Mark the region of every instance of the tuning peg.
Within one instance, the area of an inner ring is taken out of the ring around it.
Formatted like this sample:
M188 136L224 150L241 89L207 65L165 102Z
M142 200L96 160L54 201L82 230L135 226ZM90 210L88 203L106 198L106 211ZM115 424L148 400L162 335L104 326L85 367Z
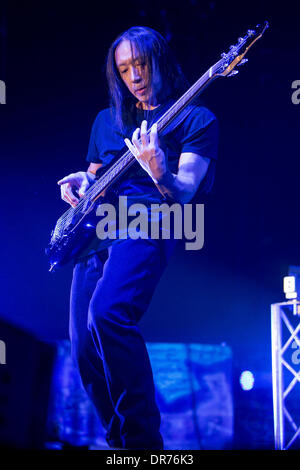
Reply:
M241 37L238 38L238 43L241 43L243 40L243 38Z
M228 77L233 76L239 73L237 70L232 70L230 74L227 75Z
M237 65L239 66L244 64L249 61L248 60L247 58L246 58L242 59Z

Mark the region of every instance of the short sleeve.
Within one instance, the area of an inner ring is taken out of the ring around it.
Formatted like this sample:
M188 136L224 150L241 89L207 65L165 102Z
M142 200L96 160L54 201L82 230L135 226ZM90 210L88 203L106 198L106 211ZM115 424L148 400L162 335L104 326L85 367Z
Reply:
M126 147L121 133L117 131L112 116L110 108L106 108L98 113L92 127L88 149L86 160L91 163L102 163L103 167L109 164L121 151L125 147Z
M99 150L97 146L97 134L99 125L99 121L101 121L101 111L97 116L93 124L91 132L90 137L86 161L90 163L101 163L102 161L99 154Z
M104 151L102 147L106 144L106 140L108 133L107 127L109 124L109 109L104 109L98 113L92 127L86 160L90 163L103 163L103 155Z
M192 152L211 159L216 160L218 152L218 124L217 119L211 111L204 107L196 106L183 123L183 130L181 142L182 147L180 152Z

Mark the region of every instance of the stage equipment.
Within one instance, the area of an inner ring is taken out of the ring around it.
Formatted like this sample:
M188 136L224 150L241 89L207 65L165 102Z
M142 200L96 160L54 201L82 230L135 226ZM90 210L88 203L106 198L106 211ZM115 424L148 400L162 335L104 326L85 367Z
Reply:
M300 300L300 267L298 266L290 266L289 269L289 275L284 277L283 282L284 291L286 299L296 299Z
M7 448L14 448L37 449L43 448L46 437L45 435L47 418L49 393L51 381L54 347L40 341L30 334L5 322L0 321L0 397L0 449Z
M233 435L232 361L231 349L225 345L212 345L173 343L146 343L152 367L156 389L156 397L162 418L161 432L164 439L165 449L223 449L231 447ZM52 443L48 443L49 447L58 446L60 442L63 449L66 445L87 446L91 449L109 449L105 439L104 431L93 407L81 385L79 375L72 362L69 341L58 342L53 378L48 420L48 428Z
M300 301L295 299L284 302L271 304L271 325L272 347L272 374L273 396L274 429L275 449L282 450L292 448L299 445L300 427L300 343L299 335L300 327Z

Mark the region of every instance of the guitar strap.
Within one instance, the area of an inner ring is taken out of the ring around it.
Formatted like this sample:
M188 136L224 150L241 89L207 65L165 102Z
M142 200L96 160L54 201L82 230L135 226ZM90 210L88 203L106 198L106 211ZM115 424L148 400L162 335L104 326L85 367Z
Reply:
M195 105L188 105L174 118L170 121L163 131L159 132L160 135L163 136L173 131L182 123L195 107Z

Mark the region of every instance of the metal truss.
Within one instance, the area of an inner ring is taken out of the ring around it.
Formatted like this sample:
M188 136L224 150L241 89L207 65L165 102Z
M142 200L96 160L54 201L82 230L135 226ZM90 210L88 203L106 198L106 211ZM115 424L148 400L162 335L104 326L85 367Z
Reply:
M291 412L287 411L286 398L296 386L300 389L300 371L295 371L295 364L299 364L299 360L290 362L284 358L284 354L290 346L293 348L298 348L297 355L300 349L300 340L298 336L300 329L300 302L297 300L293 300L271 305L271 323L272 345L272 376L273 398L274 430L275 449L280 450L287 450L292 446L296 439L300 437L300 425L295 422ZM291 439L287 443L285 428L286 423L290 425L293 434ZM292 374L292 379L289 384L285 387L284 372L286 369ZM283 345L283 328L287 328L288 338ZM292 323L298 322L296 328Z

